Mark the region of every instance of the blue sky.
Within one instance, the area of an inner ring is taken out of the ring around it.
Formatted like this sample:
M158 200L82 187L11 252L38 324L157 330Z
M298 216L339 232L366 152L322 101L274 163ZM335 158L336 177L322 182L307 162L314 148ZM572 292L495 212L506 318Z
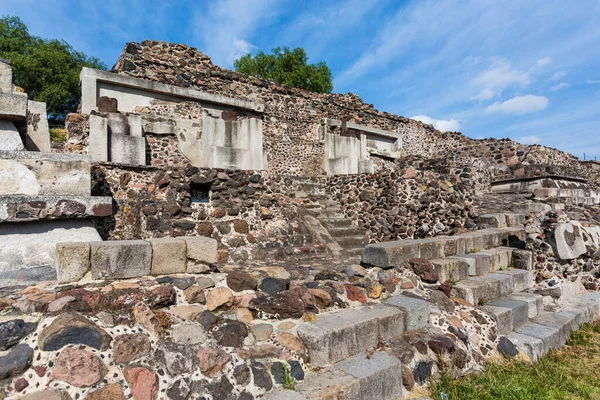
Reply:
M305 47L312 62L325 60L333 71L335 92L354 92L379 109L432 123L442 130L458 130L471 137L507 137L527 143L539 143L571 152L579 157L600 157L600 0L440 0L432 1L356 0L326 1L256 0L169 1L141 0L79 0L1 0L0 14L18 15L29 27L32 33L44 37L65 39L77 49L101 58L110 68L127 42L151 39L183 43L199 48L222 67L230 67L236 57L248 51L269 50L275 46Z

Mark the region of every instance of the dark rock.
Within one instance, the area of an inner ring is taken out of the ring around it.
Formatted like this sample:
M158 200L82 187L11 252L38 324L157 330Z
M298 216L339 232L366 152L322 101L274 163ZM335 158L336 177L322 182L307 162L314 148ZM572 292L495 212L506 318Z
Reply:
M249 308L272 315L278 315L281 319L294 318L300 318L304 313L304 304L301 298L291 291L287 291L273 295L261 295L258 297L251 300Z
M296 360L289 360L288 363L290 367L290 375L297 381L303 381L305 376L304 371L300 362Z
M431 376L433 366L434 362L431 360L426 362L421 360L413 370L413 375L414 379L417 383L422 384L428 380Z
M218 319L212 312L208 311L203 311L198 318L197 321L199 323L208 331L209 330L217 323Z
M167 398L171 400L187 400L190 393L190 387L187 378L180 378L171 385L167 390Z
M251 377L250 373L250 369L247 364L242 364L234 367L233 374L233 376L238 385L243 386L247 386L250 382Z
M447 296L450 297L451 295L452 283L448 280L447 280L440 285L439 284L438 290L442 292Z
M220 346L229 347L234 347L239 348L243 346L244 340L248 334L248 330L245 324L239 321L227 320L221 325L217 328L213 335L217 342Z
M445 353L452 353L456 348L454 342L448 337L444 335L440 335L428 341L428 345L431 350L439 356Z
M191 286L191 285L195 283L195 278L173 278L172 282L174 286L182 290L184 290Z
M507 337L503 336L499 338L499 342L497 346L497 350L502 356L506 358L510 358L514 357L518 354L518 350L514 344Z
M0 323L0 351L6 350L15 345L22 339L29 334L34 331L37 326L37 323L26 323L21 319L16 319Z
M389 353L393 356L399 359L402 363L404 365L410 364L413 359L415 355L415 347L414 347L405 341L401 339L392 339L389 344Z
M436 283L439 279L439 274L434 269L433 265L428 260L419 258L418 258L408 260L408 265L416 275L420 277L424 282L429 283Z
M270 371L276 384L280 384L279 385L283 384L285 377L285 373L284 369L286 368L283 363L279 362L275 362L271 365L271 369Z
M414 376L412 372L408 367L404 366L402 366L402 382L404 386L408 391L412 391L414 389L415 385L415 380Z
M455 305L453 301L445 294L441 291L437 290L430 291L429 301L438 306L442 310L448 313L452 313L455 309Z
M25 371L31 364L33 360L33 349L25 344L18 344L6 355L0 358L0 380L18 375Z
M273 386L272 381L263 363L257 362L252 362L251 367L252 373L254 377L254 384L258 387L263 389L267 391L271 390Z
M69 344L82 344L100 350L106 350L110 344L111 338L106 332L95 324L79 314L73 313L65 313L58 316L50 325L43 329L38 339L41 350L46 351L50 351L57 350Z
M322 271L316 274L314 278L315 281L330 280L344 282L346 279L346 275L342 273L336 272L337 271L325 270L327 271Z
M254 398L252 394L246 392L242 392L238 397L238 399L236 400L254 400Z
M282 292L288 289L290 281L286 279L279 279L271 277L266 277L260 282L259 289L264 292L270 294L274 294Z
M151 308L162 308L167 307L176 303L176 293L174 289L171 285L163 285L153 289L144 297L143 301Z
M463 350L457 347L452 359L453 361L454 366L460 370L464 369L467 365L468 361L468 354Z
M229 288L236 292L247 290L255 290L257 286L257 281L255 277L251 273L244 271L236 270L227 272L227 284Z
M113 342L113 349L114 361L118 364L124 364L129 363L149 353L151 345L148 336L143 334L125 334L116 337Z

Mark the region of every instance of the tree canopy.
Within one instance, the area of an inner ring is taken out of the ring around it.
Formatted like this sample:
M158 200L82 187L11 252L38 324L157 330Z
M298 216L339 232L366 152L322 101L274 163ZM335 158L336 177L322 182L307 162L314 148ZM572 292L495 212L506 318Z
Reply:
M13 71L13 81L15 85L22 87L32 100L46 102L49 117L55 121L62 120L67 113L75 110L80 98L80 92L79 75L82 67L88 67L105 70L107 66L98 59L77 51L65 41L54 39L45 39L31 35L27 27L18 17L5 15L0 18L0 58L11 60Z
M272 50L272 54L267 54L261 51L254 55L247 54L234 61L234 67L236 71L274 82L315 92L322 93L330 93L333 88L331 72L325 62L321 62L314 64L309 64L307 55L304 49L298 48L291 50L287 47L277 47Z

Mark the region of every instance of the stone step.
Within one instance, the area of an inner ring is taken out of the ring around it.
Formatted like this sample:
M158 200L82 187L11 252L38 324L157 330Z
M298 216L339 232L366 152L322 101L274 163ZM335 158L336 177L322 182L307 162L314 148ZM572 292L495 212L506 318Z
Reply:
M338 218L342 219L343 218L347 218L341 210L342 209L320 209L322 210L318 210L319 214L317 218Z
M561 311L553 312L542 312L538 315L532 318L531 321L515 328L515 332L508 333L506 336L511 342L530 357L534 361L551 350L556 349L564 345L567 341L571 332L578 329L584 323L591 322L600 315L600 292L589 292L568 301Z
M533 286L533 271L529 270L512 269L505 270L463 280L455 284L452 290L453 296L460 298L476 306L484 305L501 297L504 297L516 292L520 292Z
M349 226L351 227L333 227L328 229L329 232L334 238L348 236L357 236L362 235L362 233L358 227L354 226Z
M0 195L58 196L90 196L91 185L90 166L90 159L88 155L74 154L27 152L0 152L0 163L3 174L2 184L0 188Z
M343 248L354 248L367 245L368 241L365 237L361 235L356 235L358 236L352 236L336 237L335 239L338 244Z
M483 214L478 217L478 223L487 225L487 226L496 228L500 228L516 226L522 226L524 223L526 218L526 214L512 213L496 213L492 214Z
M345 217L343 218L331 218L319 217L317 218L325 228L330 229L328 228L348 227L353 225L353 221L350 219Z
M323 399L366 400L398 400L403 393L401 361L384 352L376 352L371 355L360 354L342 361L334 366L326 368L320 371L308 374L303 382L298 385L296 390L302 394L304 398L312 400ZM290 400L296 398L289 396Z
M509 246L524 239L525 233L524 229L520 227L509 227L505 228L492 228L470 232L462 235L452 236L440 236L432 238L394 241L371 244L366 247L362 258L364 264L385 268L390 268L401 265L412 258L423 258L428 260L445 258L451 256L461 256L472 253L501 246Z

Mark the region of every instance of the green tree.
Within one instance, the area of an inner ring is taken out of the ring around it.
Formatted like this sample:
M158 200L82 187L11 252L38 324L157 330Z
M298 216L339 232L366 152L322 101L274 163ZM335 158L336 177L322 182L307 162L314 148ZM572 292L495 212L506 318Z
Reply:
M46 103L50 119L56 121L62 120L67 113L75 110L80 99L80 92L79 75L82 67L88 67L105 70L107 66L98 59L77 51L65 41L53 39L43 39L30 34L27 27L17 16L5 16L0 17L0 58L10 60L13 68L13 78L14 84L23 88L30 98Z
M322 93L330 93L333 88L331 77L331 71L324 61L314 64L308 64L308 58L304 49L298 48L291 50L287 47L282 48L278 47L272 50L273 54L267 54L261 51L255 55L247 54L234 61L234 67L236 71L274 82L315 92Z

